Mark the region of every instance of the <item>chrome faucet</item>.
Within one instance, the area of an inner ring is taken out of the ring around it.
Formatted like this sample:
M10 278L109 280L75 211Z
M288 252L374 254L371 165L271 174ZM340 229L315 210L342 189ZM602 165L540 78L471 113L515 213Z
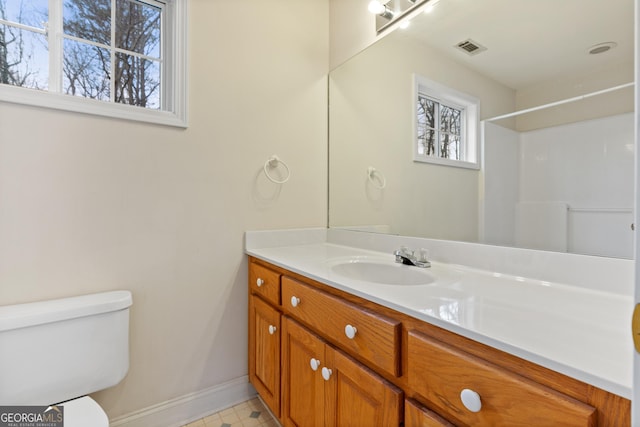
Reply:
M394 251L395 259L395 263L401 263L407 265L419 267L423 268L427 268L431 266L430 262L427 259L427 251L424 249L420 249L417 256L414 251L410 251L407 247L401 246L399 250Z

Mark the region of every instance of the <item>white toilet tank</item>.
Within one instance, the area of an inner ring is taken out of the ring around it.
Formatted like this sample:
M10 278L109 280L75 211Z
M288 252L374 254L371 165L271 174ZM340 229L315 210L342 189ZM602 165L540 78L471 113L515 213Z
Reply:
M50 405L81 396L116 385L125 377L129 366L129 308L133 302L130 291L113 291L68 298L0 307L0 405Z

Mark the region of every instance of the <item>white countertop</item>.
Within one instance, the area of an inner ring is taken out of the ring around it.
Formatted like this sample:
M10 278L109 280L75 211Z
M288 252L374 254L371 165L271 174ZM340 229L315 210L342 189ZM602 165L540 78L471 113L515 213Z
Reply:
M341 290L345 291L509 353L629 399L632 394L632 361L633 347L630 330L630 322L633 304L631 296L551 282L485 271L453 264L434 262L427 273L434 276L435 282L425 285L398 286L355 280L338 274L331 268L337 260L353 259L357 257L393 263L393 254L325 242L264 247L246 247L247 254ZM396 264L400 268L414 269L418 268Z

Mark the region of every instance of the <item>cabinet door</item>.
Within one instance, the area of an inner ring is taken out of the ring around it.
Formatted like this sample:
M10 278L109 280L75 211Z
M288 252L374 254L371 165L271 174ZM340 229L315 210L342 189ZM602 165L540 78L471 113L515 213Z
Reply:
M454 425L449 422L417 402L412 400L405 400L405 425L409 427L454 427Z
M327 405L327 410L325 426L376 427L382 427L399 426L403 418L402 410L403 404L403 392L345 354L327 345L326 351L327 367L332 371L322 373L325 381L325 402L333 402L333 405Z
M324 391L324 381L320 373L325 363L325 343L321 339L290 319L285 317L283 323L283 348L283 409L282 420L285 427L293 426L304 427L322 427L324 423L325 404Z
M249 365L250 380L264 401L276 416L280 416L280 313L256 296L250 296L249 344Z

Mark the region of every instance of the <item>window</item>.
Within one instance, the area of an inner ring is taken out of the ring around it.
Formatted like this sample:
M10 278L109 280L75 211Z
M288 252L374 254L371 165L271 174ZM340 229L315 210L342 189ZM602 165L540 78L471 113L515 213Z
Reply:
M415 101L415 126L414 161L433 163L459 167L479 169L478 155L478 116L479 104L478 100L468 95L461 93L420 76L416 76L414 85Z
M178 126L186 126L185 101L185 65L186 1L166 0L0 0L0 100Z

